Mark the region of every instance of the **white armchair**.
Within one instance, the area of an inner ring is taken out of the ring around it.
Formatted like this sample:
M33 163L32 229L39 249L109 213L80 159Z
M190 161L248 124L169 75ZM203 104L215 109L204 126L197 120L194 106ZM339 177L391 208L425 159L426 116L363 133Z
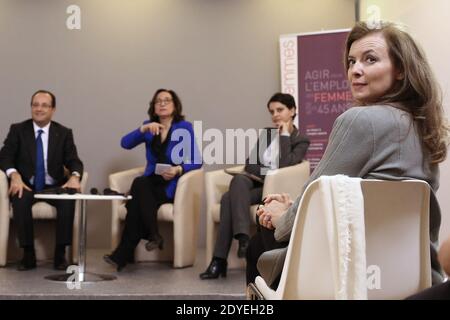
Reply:
M12 210L8 193L8 181L5 173L0 170L0 266L5 266L8 261L12 261L20 259L21 252L16 244L16 232L14 224ZM52 220L56 220L56 209L45 202L39 201L33 205L32 210L33 219L39 222L34 224L35 236L35 242L36 258L40 260L53 259L55 232L49 230L50 227L54 229ZM71 249L72 262L78 262L79 222L80 206L79 201L76 201L73 231L73 244ZM89 173L84 172L81 182L81 193L85 190Z
M365 242L368 286L368 299L403 299L431 286L431 271L429 239L429 210L430 188L426 182L418 180L396 181L362 180L361 183L364 205ZM335 299L339 280L333 277L333 256L335 252L331 252L324 213L334 205L321 197L318 179L310 184L304 193L298 208L278 289L273 291L263 278L258 276L253 284L249 286L249 298L257 297L268 300L289 299L299 300L324 299ZM369 286L370 278L378 278L378 285ZM265 253L259 259L258 266L269 254ZM349 269L353 268L350 261Z
M224 172L224 170L216 170L205 173L206 213L207 234L206 235L206 264L208 264L212 258L217 235L218 225L220 221L220 202L223 194L228 190L232 177L231 175ZM293 200L299 195L310 174L310 166L308 161L304 161L299 164L279 169L266 176L263 189L263 198L267 195L273 193L288 193ZM228 267L239 267L244 265L244 259L237 259L233 253L228 260ZM257 205L250 207L249 213L251 221L255 221L255 217ZM231 252L236 252L236 243L234 243ZM244 166L239 166L232 169L236 170L240 168L244 169Z
M203 169L199 169L190 171L181 176L178 182L174 200L174 203L163 204L159 209L157 215L159 230L165 241L164 249L146 252L143 240L138 246L135 253L135 261L168 261L173 260L173 267L185 267L193 265L195 261L197 244L199 218L201 207L201 196L203 192ZM110 188L121 193L126 193L130 188L133 180L144 173L144 167L140 167L111 174L109 177ZM113 251L120 242L123 224L126 216L125 202L116 200L112 202L112 222L111 247Z

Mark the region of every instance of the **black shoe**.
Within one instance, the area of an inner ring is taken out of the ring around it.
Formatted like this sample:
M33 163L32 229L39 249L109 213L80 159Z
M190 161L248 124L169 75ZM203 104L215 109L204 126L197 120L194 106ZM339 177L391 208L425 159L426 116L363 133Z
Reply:
M119 272L125 267L127 263L123 261L120 261L111 254L112 255L104 255L103 260L107 263L115 267L118 272Z
M238 246L237 254L238 258L245 258L246 256L247 251L249 246L249 238L247 237L243 237L239 239L239 248Z
M200 279L204 280L207 279L215 279L219 277L219 276L224 277L226 277L227 269L227 260L225 259L218 258L214 257L205 272L199 275Z
M66 257L66 253L64 250L63 252L57 253L55 253L55 257L53 259L53 269L58 270L65 271L69 265L67 262Z
M145 245L145 247L147 251L151 251L157 248L158 248L161 250L163 249L163 245L164 241L162 237L160 235L156 235L148 241Z
M65 258L65 256L61 256L63 257L55 257L54 260L54 264L53 266L55 270L59 270L63 271L67 270L68 266L69 266Z
M36 259L34 251L32 252L25 252L23 257L18 266L17 270L20 271L25 271L30 270L36 268Z

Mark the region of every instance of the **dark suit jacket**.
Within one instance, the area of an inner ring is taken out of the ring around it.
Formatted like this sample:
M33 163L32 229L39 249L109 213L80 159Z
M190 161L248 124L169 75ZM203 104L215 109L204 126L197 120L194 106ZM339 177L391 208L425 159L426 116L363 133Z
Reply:
M294 129L290 136L279 135L279 168L295 165L303 161L311 141L306 136L300 135L298 129L294 127ZM257 163L253 164L249 163L249 159L246 160L245 172L246 171L263 179L266 177L261 174L261 169L265 167L260 160L265 150L260 150L260 145L259 141L262 139L264 134L266 134L265 140L272 142L276 137L271 136L271 128L265 128L256 146L253 150L250 158L257 159ZM259 156L254 154L259 152ZM270 144L266 143L268 148Z
M36 145L32 119L23 122L11 125L8 135L4 142L4 145L0 151L0 169L6 172L7 169L14 168L20 173L24 182L29 186L29 181L35 173L36 151ZM58 185L62 185L66 180L64 173L64 166L71 172L76 171L83 174L83 164L77 154L77 150L73 138L72 130L52 121L49 128L48 152L47 165L48 174L55 180Z

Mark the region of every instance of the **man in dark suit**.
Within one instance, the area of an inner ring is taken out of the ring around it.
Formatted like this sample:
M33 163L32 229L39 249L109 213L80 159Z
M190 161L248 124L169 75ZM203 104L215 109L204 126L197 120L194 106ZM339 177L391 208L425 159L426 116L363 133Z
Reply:
M36 202L34 194L48 188L58 187L80 189L80 181L83 170L83 165L77 154L71 130L52 120L56 107L55 97L50 91L39 90L31 97L31 111L32 119L12 125L0 153L0 169L4 170L10 181L9 192L13 209L13 218L18 230L19 245L24 249L24 254L17 270L22 271L36 268L32 214L32 205ZM65 258L65 247L71 244L74 214L74 201L48 200L46 201L57 209L56 230L56 241L54 259L54 269L65 270L67 266ZM69 171L70 177L65 176L65 168Z

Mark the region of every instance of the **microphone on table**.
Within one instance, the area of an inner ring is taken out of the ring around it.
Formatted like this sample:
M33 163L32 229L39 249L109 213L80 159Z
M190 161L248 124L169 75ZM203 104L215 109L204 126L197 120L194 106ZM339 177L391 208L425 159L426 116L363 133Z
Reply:
M105 188L103 192L104 195L114 195L125 196L125 194L124 193L120 193L117 191L110 188Z
M77 189L73 188L65 187L67 188L63 188L64 192L65 193L69 193L67 194L73 195L77 193L78 191Z

